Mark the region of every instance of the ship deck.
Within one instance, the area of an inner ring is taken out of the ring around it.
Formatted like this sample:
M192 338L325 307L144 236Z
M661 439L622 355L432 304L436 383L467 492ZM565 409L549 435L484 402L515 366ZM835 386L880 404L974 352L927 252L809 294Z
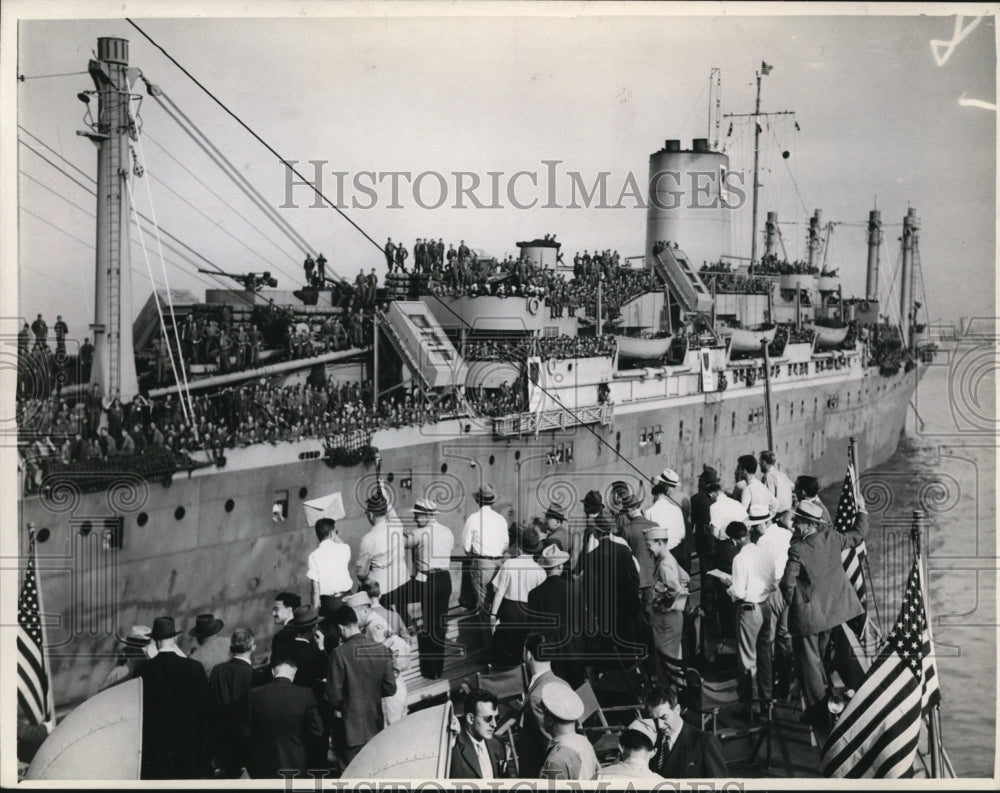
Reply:
M819 778L820 742L810 729L798 721L802 711L801 701L795 696L790 701L774 701L769 724L761 721L750 722L739 715L736 708L720 708L714 722L706 716L703 727L713 730L720 739L730 772L737 778ZM443 702L449 698L458 703L466 691L478 685L478 677L496 671L490 666L488 648L477 638L476 621L469 611L456 607L449 614L446 635L446 654L442 678L434 681L420 675L415 634L411 637L412 663L404 675L407 686L407 703L411 712ZM590 678L602 708L640 705L625 692L621 674L591 669ZM724 680L727 676L721 667L731 668L736 660L723 648L718 670L706 669L705 679ZM695 605L699 601L697 559L691 579L691 598ZM624 723L616 724L614 716L621 711L609 712L606 716L612 733L624 727ZM693 724L699 727L700 715L689 710L683 715ZM714 653L718 640L708 635L706 643Z

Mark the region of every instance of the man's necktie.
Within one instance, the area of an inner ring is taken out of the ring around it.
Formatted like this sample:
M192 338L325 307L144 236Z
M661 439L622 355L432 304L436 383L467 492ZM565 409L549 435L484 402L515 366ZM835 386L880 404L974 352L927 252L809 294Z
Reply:
M665 760L671 749L670 737L665 733L662 734L661 750L657 755L657 771L661 773L665 765Z

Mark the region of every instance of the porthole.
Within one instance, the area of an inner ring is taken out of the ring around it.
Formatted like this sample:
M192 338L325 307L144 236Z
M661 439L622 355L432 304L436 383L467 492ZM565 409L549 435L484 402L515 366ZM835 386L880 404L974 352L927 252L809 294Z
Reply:
M308 494L308 488L304 486L299 489L298 494L299 499L305 499Z
M392 483L394 480L394 473L390 472L387 476L387 482Z
M235 501L231 498L225 502L224 508L227 513L231 513L235 506Z
M142 527L146 525L148 521L148 514L145 512L140 512L137 517L136 521L138 526Z
M495 462L495 457L494 455L490 455L488 462L490 466L493 466Z
M573 367L573 365L571 361L567 366L567 372L572 371Z
M516 460L520 460L521 454L520 450L516 450L514 454L514 459Z
M92 531L93 527L91 521L87 520L81 523L79 530L80 536L87 537Z
M467 424L465 425L464 426L464 432L468 434L471 430L471 424Z
M176 520L182 520L187 512L183 506L180 506L175 509L174 515Z
M442 463L440 467L440 470L442 474L443 474L447 473L448 469L448 464L446 463Z
M47 541L50 537L50 530L47 528L42 528L37 532L35 536L38 543L43 543Z

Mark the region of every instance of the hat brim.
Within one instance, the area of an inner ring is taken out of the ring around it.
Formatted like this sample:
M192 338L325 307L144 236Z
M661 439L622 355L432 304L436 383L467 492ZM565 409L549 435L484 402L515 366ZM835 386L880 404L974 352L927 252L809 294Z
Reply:
M551 569L564 564L569 561L569 554L561 551L558 556L544 557L536 560L537 564L544 569Z
M188 635L197 638L207 638L220 632L224 626L224 622L220 619L216 618L210 630L202 630L196 625L195 627L188 631Z
M141 648L146 647L154 640L150 637L144 638L134 636L130 636L120 640L120 643L126 646Z
M320 617L317 615L308 620L295 624L291 622L287 624L295 631L305 630L316 626L320 621Z
M151 633L150 636L151 641L158 641L175 637L183 632L179 630L174 630L176 631L161 633Z

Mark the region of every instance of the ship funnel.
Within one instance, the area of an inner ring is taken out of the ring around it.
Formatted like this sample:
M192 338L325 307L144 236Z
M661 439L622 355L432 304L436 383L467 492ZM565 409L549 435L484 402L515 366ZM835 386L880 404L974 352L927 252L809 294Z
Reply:
M97 51L99 60L122 65L127 65L129 53L128 46L129 42L125 39L113 37L100 37L98 40L98 46Z
M710 150L708 139L696 139L691 151L681 150L680 141L667 139L663 149L650 155L646 245L645 251L647 262L653 262L653 249L659 242L667 242L685 252L688 264L697 271L704 262L716 262L721 256L730 254L731 214L741 203L735 189L729 192L726 181L729 168L729 158L723 153Z

